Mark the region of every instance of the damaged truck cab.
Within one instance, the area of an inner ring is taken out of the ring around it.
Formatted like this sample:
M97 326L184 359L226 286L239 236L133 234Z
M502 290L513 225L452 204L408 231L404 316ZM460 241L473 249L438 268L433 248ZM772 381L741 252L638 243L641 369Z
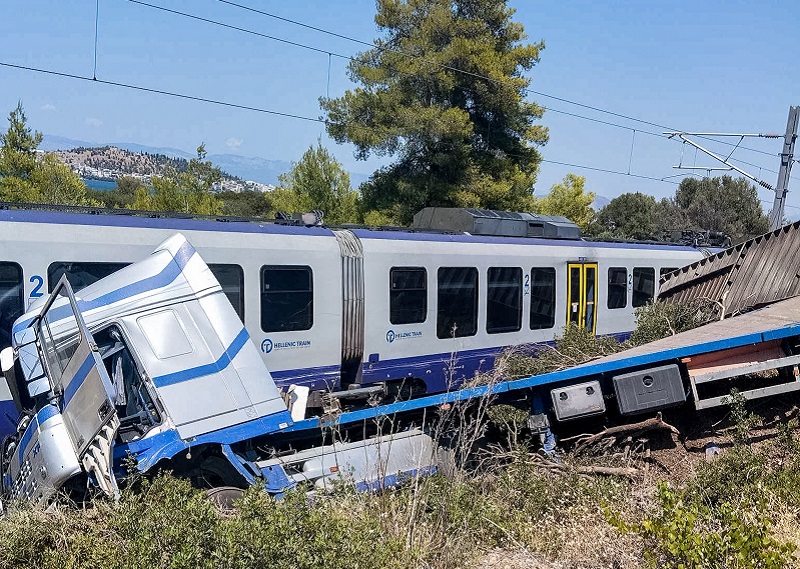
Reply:
M396 475L431 469L431 437L419 430L343 443L317 441L320 430L317 426L291 433L294 422L305 418L305 387L281 395L243 325L211 271L189 242L180 233L164 241L148 258L127 267L81 290L77 299L65 277L45 301L33 305L14 325L12 346L0 353L6 397L12 399L19 414L17 432L5 438L2 447L2 497L47 503L56 492L98 490L110 496L117 494L117 480L131 471L148 472L163 466L205 488L243 487L261 480L268 491L279 494L304 482L318 485L346 474L357 483L371 485ZM269 441L291 439L279 452Z
M78 300L64 277L49 298L23 315L14 325L13 346L2 353L3 377L20 416L16 434L4 440L2 460L3 488L6 498L45 501L71 483L86 485L86 477L107 495L116 493L114 454L132 457L146 468L189 446L196 437L216 432L219 444L235 439L225 429L252 430L262 434L277 431L291 424L289 412L243 327L208 267L184 237L177 235L164 242L150 257L82 290Z

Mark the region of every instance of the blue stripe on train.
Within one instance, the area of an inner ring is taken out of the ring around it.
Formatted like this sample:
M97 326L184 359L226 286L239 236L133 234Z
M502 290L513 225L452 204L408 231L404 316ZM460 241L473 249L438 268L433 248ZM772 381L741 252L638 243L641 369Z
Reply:
M418 378L425 382L428 394L447 391L480 373L488 372L494 369L496 358L510 346L502 346L460 351L456 353L448 352L382 360L363 363L361 384L369 384L389 380L395 380L405 378ZM313 390L326 389L339 389L340 367L335 365L310 368L270 371L274 381L279 388L285 388L293 384L306 386ZM524 345L520 349L534 352L543 346L552 346L554 341ZM620 341L626 341L632 332L626 331L608 335Z

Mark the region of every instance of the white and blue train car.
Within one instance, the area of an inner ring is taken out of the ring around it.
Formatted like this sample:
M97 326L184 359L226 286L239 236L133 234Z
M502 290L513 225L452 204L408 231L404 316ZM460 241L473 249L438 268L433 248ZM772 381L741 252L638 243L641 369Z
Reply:
M14 320L35 300L50 291L65 273L76 291L149 254L158 243L180 230L204 257L247 329L278 386L305 385L313 391L336 390L385 382L410 387L415 394L439 392L492 366L496 356L507 346L551 341L569 321L602 335L627 336L634 327L634 309L654 299L660 274L703 258L700 250L684 246L466 234L293 226L269 223L145 217L0 209L0 347L8 346Z
M634 328L634 309L654 300L659 276L703 256L697 249L665 245L517 238L468 235L445 235L355 230L365 252L365 319L363 375L367 382L407 377L423 380L429 392L447 389L452 378L458 382L478 371L491 369L498 354L509 345L550 343L569 321L599 334L626 338Z

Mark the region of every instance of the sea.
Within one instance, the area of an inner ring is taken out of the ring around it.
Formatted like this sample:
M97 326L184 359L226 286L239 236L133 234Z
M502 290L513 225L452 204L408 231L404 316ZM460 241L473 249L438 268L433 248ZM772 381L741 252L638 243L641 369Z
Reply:
M110 180L103 180L92 178L82 178L87 187L94 190L107 191L115 190L117 186L116 181Z

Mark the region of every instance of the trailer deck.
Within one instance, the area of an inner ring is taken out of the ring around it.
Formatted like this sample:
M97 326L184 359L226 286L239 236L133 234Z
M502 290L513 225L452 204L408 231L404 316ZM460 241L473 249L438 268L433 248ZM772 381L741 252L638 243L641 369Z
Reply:
M797 365L800 361L799 355L777 356L774 344L800 336L800 296L782 301L752 312L715 322L644 345L626 350L571 368L529 377L451 391L446 393L341 414L334 418L311 418L296 422L284 432L290 432L356 422L362 420L487 396L534 388L561 386L599 376L612 376L669 362L682 362L689 370L693 385L734 377L754 372ZM705 357L714 353L735 366L725 368L725 373L713 377L708 375ZM756 393L743 392L744 397L766 396L800 389L800 382L791 382L782 387L772 386ZM693 390L696 408L701 409L723 404L722 399L697 400L696 386Z

